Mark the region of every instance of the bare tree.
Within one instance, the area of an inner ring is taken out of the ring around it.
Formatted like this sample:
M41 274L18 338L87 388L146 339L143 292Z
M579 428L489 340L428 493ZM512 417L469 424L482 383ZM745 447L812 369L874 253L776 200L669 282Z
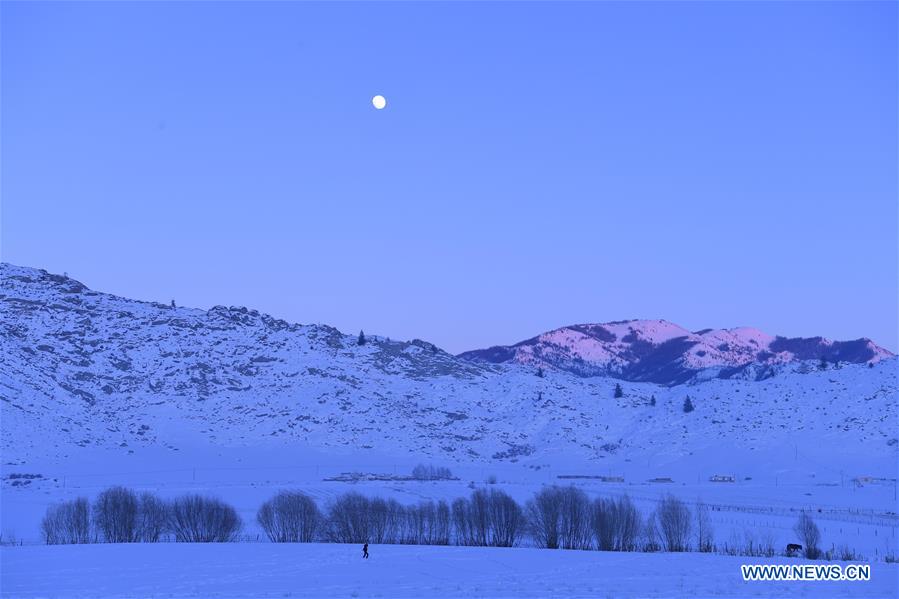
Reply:
M589 499L583 491L573 486L568 487L560 490L560 500L561 504L560 517L560 541L563 549L576 549L581 550L590 548L592 543L591 520L591 508Z
M451 510L457 544L465 545L510 547L517 543L524 530L525 518L520 506L508 494L492 488L489 492L479 488L473 492L469 499L458 499L454 501Z
M594 535L596 539L597 548L602 551L614 551L615 537L614 512L614 503L611 499L603 498L598 498L593 502L591 519Z
M143 492L138 499L138 509L136 531L136 539L143 542L158 542L167 529L167 521L168 517L166 505L160 498L153 494L148 492Z
M384 544L402 542L402 529L404 525L405 508L394 499L386 500L379 498L369 500L368 511L370 542Z
M394 510L393 515L396 519L395 523L394 536L392 542L402 544L410 544L414 536L407 506L401 505L397 503L398 511Z
M187 495L176 499L169 505L169 526L178 542L227 542L236 540L242 527L241 519L233 507L215 498L193 495Z
M452 503L452 516L456 534L456 542L461 545L480 546L489 546L491 539L490 535L491 529L490 496L483 488L474 491L468 499L459 498Z
M85 498L77 498L77 499L50 506L47 510L41 524L41 532L46 544L78 544L91 542L90 511L89 501Z
M626 495L616 499L614 507L614 516L613 520L615 524L614 547L615 551L633 551L636 549L641 526L641 517L639 511L628 496Z
M99 494L94 504L94 524L104 541L110 543L126 543L138 541L138 500L136 494L131 490L120 486L116 486L105 490Z
M489 512L490 544L496 547L512 547L517 543L524 529L524 516L521 508L514 499L503 491L491 489L488 498Z
M322 520L321 514L314 500L299 491L281 491L274 497L265 502L259 509L257 513L257 521L272 542L312 542L315 538Z
M598 549L606 551L632 551L637 548L640 525L640 513L628 496L624 496L616 499L599 498L594 501L592 508L592 527Z
M817 526L811 517L807 513L803 512L794 526L794 531L797 536L803 543L805 556L809 559L817 559L820 555L819 542L820 544L820 532Z
M644 552L656 552L662 550L662 544L661 535L658 524L658 518L654 510L647 518L641 529L641 547Z
M370 501L364 496L358 493L350 492L339 497L331 503L328 509L328 536L333 542L348 543L364 543L369 542L371 533L370 526Z
M561 513L561 490L557 487L545 487L535 494L534 498L528 501L525 508L528 522L528 529L538 547L553 549L559 548L559 536Z
M480 546L489 546L490 521L488 492L481 490L476 490L471 495L469 502L469 528L473 531L476 541L474 544Z
M715 547L714 542L714 531L711 522L708 506L699 500L696 505L696 520L697 542L697 547L700 552L713 552Z
M453 501L451 508L453 525L455 533L455 542L459 545L466 545L471 546L476 545L476 535L471 525L469 510L469 501L463 498L458 498Z
M47 509L41 523L41 533L46 545L51 545L64 543L62 520L60 516L60 505L50 505Z
M404 542L410 544L429 544L430 525L434 517L433 513L434 509L433 502L422 502L417 505L406 506L406 535Z
M416 505L406 507L406 536L404 542L416 544L439 545L449 544L451 523L450 506L444 501L435 502L431 501L424 501Z
M384 543L396 543L401 542L404 534L406 517L405 512L405 507L395 500L391 499L386 502L387 507L386 522L386 531L384 535Z
M442 545L448 545L450 541L451 529L451 516L450 507L444 499L437 502L435 514L436 519L434 527L434 539L433 544Z
M489 499L488 493L484 490L478 489L473 492L468 500L457 500L454 504L455 516L461 515L464 522L463 528L466 539L465 545L488 546L490 539L490 528Z
M688 550L688 542L691 525L691 518L690 511L683 502L672 495L668 495L661 500L657 509L659 526L666 551L679 552Z

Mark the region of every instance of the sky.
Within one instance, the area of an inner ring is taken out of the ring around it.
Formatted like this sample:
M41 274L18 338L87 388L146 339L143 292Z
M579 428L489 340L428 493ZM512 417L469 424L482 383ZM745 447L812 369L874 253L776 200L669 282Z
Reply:
M453 352L515 342L567 324L661 317L691 329L748 326L787 336L866 337L897 351L897 54L896 2L384 3L33 3L1 2L0 7L0 259L69 275L100 291L186 306L245 305L294 322L317 323L399 339L423 338ZM371 107L375 93L387 97L386 110Z

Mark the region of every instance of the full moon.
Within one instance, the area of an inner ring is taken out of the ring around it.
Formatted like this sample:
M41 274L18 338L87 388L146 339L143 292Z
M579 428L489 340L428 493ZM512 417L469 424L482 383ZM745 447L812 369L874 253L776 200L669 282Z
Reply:
M380 110L386 108L387 101L385 97L381 95L376 95L371 99L372 104L376 109Z

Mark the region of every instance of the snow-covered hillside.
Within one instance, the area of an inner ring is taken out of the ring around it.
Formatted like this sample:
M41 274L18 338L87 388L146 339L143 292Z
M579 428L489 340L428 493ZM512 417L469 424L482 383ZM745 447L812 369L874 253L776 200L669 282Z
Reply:
M301 447L330 452L371 452L379 455L429 457L445 463L514 462L535 467L553 464L636 461L660 455L669 460L703 453L720 458L722 446L742 451L775 452L790 447L891 461L896 457L896 359L878 350L869 362L819 368L818 360L779 362L768 378L719 378L672 387L622 381L623 397L614 398L615 378L579 377L559 369L546 369L544 377L530 364L489 364L455 357L424 341L399 342L369 335L365 344L330 327L291 324L245 308L216 307L206 311L137 301L92 291L71 278L5 264L0 267L0 386L4 464L13 465L41 459L74 458L92 448L126 455L142 448L230 447ZM720 331L700 334L721 347L733 335L742 340L757 337L770 348L776 342L753 333ZM643 327L637 337L660 343L677 337L669 324ZM628 324L604 333L623 340ZM696 410L686 414L682 408L688 394Z
M554 330L511 346L499 346L466 352L459 356L474 361L492 363L516 363L562 370L581 376L611 376L626 380L673 384L716 377L723 378L766 378L774 375L779 365L814 360L832 363L872 363L892 357L892 353L878 346L866 338L843 342L816 337L812 338L789 338L772 336L753 328L713 329L691 332L675 324L662 320L629 320L599 324L574 325Z

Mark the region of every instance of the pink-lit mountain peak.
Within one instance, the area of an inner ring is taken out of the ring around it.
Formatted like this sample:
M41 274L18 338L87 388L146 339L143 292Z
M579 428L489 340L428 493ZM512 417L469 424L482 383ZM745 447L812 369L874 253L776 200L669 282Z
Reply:
M764 370L777 365L808 360L821 360L834 363L876 362L893 355L866 338L850 341L832 341L823 337L789 338L771 335L753 327L691 331L665 320L644 320L640 319L593 324L577 324L556 329L511 346L500 346L463 353L463 358L491 362L510 362L550 367L585 376L610 375L628 379L668 383L684 382L700 373L728 377L751 368L763 368L753 376L764 376Z

